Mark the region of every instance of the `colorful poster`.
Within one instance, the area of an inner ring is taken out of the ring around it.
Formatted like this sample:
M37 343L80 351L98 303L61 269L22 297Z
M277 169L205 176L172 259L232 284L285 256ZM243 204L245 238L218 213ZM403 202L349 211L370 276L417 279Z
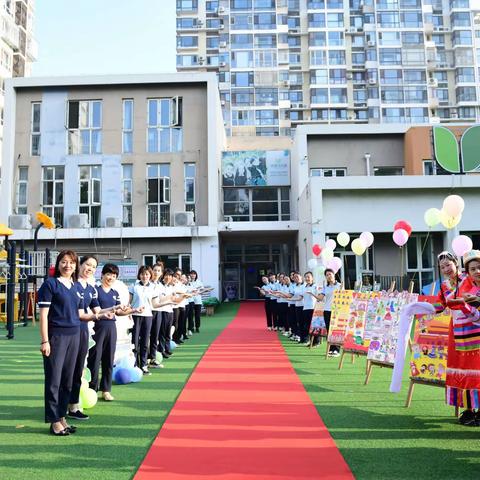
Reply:
M317 301L315 305L311 322L309 332L310 335L317 336L326 336L326 327L324 319L324 302Z
M377 303L373 301L378 297L378 292L363 292L361 293L355 292L350 307L350 315L345 334L344 348L345 350L362 352L367 353L370 339L365 340L365 331L367 320L367 315L372 309L368 307Z
M417 301L419 294L409 294L408 292L392 293L393 294L383 293L379 298L375 314L375 318L371 330L370 337L370 341L367 358L377 362L393 365L396 352L398 334L401 309L408 304Z
M335 290L333 294L331 318L327 341L332 344L343 344L345 335L345 331L347 326L350 315L350 305L352 301L354 292L353 290Z
M260 150L250 150L248 151L226 151L222 152L222 184L224 187L267 186L290 186L290 154L289 150L274 150L270 151Z
M111 262L118 266L119 270L119 275L118 280L120 280L128 285L134 283L137 279L138 267L139 269L138 262L135 261L125 260L123 261L114 261ZM95 280L100 281L102 269L105 263L106 262L100 262L97 267L95 274Z
M412 345L412 350L410 362L410 372L411 378L436 383L444 383L446 380L446 370L448 350L448 342L449 326L451 319L451 314L448 308L444 312L434 315L417 316L415 323L414 334ZM420 297L420 301L436 302L436 297Z

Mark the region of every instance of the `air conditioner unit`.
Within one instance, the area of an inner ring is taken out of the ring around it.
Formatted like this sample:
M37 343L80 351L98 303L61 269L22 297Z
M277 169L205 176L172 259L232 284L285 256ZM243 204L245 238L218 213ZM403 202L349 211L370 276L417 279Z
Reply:
M219 26L219 30L223 30L225 28L224 24L220 24Z
M301 104L299 103L291 103L291 108L293 109L297 109L301 108Z
M70 215L68 219L68 227L71 228L89 228L88 214L76 214L74 215Z
M231 216L224 216L224 221L227 222L233 222L233 217Z
M350 114L348 117L349 122L350 121L354 121L356 118L354 114Z
M194 213L192 212L175 212L174 215L174 226L192 226L195 224L194 221Z
M291 27L293 28L289 28L289 31L292 33L300 33L300 28L298 27Z
M203 26L204 25L202 20L197 20L196 26L198 27L196 28L202 28Z
M217 11L219 14L223 14L225 12L225 8L223 6L219 6Z
M289 80L283 80L279 83L281 83L281 86L286 87L288 87L290 84Z
M227 43L226 41L223 41L219 42L219 47L221 48L225 48L227 47Z
M205 61L205 57L198 57L198 64L200 64L200 65L204 63Z
M374 47L375 45L375 41L371 40L370 39L367 43L367 46L370 47Z
M428 86L433 87L437 87L438 85L438 80L435 78L429 78L428 81Z
M24 214L20 215L10 215L8 219L9 227L14 230L25 229L30 229L32 228L30 215Z
M220 62L219 65L219 67L226 67L226 62Z
M346 32L351 33L355 33L357 32L357 28L355 27L350 27L346 29Z
M120 218L116 217L106 217L105 222L105 227L108 228L119 228L122 226L122 222Z
M225 106L226 103L225 100L221 100L220 102L221 106Z
M377 81L376 79L372 78L368 79L369 86L370 85L376 85Z
M351 73L346 73L346 79L349 80L353 79L353 74Z
M451 109L450 114L450 118L455 119L459 118L458 117L458 113L456 109Z

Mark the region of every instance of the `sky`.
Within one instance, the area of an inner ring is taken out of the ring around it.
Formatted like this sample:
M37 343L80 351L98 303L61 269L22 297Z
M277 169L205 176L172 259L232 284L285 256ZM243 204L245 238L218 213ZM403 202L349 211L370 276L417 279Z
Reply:
M32 64L32 76L50 76L96 74L143 73L160 73L176 71L175 57L176 53L175 24L175 0L36 0L35 5L34 35L39 45L38 60Z

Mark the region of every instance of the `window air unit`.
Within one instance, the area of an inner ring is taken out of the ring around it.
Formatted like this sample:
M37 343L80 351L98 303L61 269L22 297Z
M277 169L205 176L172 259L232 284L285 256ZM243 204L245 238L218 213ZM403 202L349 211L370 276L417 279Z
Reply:
M345 30L350 33L355 33L357 32L357 28L355 27L349 27L349 28Z
M225 28L224 24L220 24L219 26L219 30L223 30Z
M218 11L219 14L223 14L225 12L225 8L223 6L219 6L217 11Z
M105 227L108 228L119 228L122 226L122 222L120 218L116 217L106 217L105 222Z
M367 43L367 46L370 47L374 47L375 45L375 41L371 40L370 39Z
M89 228L88 215L86 214L77 214L73 215L70 215L68 219L68 227L71 228Z
M197 20L196 26L198 27L196 28L200 28L203 27L203 21L201 20Z
M182 211L184 212L175 212L174 215L174 226L191 226L195 225L194 220L194 213L192 212L188 212Z
M226 48L227 46L227 42L223 41L221 42L219 42L219 47L222 48Z
M349 80L353 79L353 74L351 73L346 73L346 79Z
M435 78L429 78L428 81L428 86L433 87L437 87L438 85L438 80Z
M368 81L369 85L376 85L377 82L376 79L372 78L371 77Z
M8 220L9 226L11 229L16 230L30 229L32 228L30 215L24 214L22 215L10 215Z
M219 65L221 67L226 67L226 62L220 62Z

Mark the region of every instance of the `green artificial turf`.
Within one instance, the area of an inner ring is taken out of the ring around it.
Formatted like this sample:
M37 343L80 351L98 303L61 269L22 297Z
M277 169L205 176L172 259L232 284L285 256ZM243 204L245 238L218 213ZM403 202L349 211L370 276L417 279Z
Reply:
M56 437L49 435L47 425L43 423L43 366L39 348L38 327L17 327L14 340L0 339L0 479L7 480L31 478L35 480L128 479L135 473L193 370L210 344L237 313L238 304L224 304L218 308L213 317L202 317L201 333L195 335L175 351L174 355L166 361L164 369L152 370L152 375L144 378L139 383L113 387L112 392L116 399L112 404L99 400L94 408L88 411L92 418L86 422L74 422L79 429L76 433L67 437Z
M408 386L408 372L406 368L401 394L393 394L389 392L392 369L374 367L369 385L364 385L366 357L358 357L352 365L350 355L346 356L343 369L338 371L339 358L325 359L325 344L311 350L280 336L281 340L292 363L323 420L352 471L357 479L412 479L480 479L480 427L464 427L455 422L453 407L447 407L444 402L444 388L416 385L411 408L404 408ZM319 465L319 478L321 478L321 465Z

